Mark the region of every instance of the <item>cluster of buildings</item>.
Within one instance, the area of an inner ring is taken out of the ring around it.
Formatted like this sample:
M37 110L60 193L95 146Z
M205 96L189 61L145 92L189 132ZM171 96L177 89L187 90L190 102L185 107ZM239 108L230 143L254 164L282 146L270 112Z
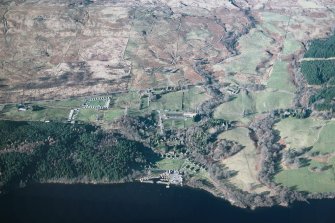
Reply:
M139 179L140 182L145 183L152 183L165 184L168 188L171 184L174 185L178 185L182 186L183 184L183 177L181 173L177 170L167 170L167 171L163 173L158 176L147 176Z
M193 118L198 114L194 112L168 112L164 114L162 114L162 118L165 119L182 119Z
M164 173L160 175L161 179L161 182L165 182L169 184L178 185L183 185L183 178L181 173L177 170L169 170Z

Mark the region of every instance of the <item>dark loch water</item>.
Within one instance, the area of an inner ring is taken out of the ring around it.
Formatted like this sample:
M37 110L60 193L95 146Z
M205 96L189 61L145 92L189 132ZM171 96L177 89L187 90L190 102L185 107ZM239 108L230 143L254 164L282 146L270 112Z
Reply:
M131 183L115 185L62 185L52 184L30 186L0 197L0 223L14 222L35 223L46 223L50 222L61 223L67 222L71 223L80 222L110 222L148 222L180 223L189 222L193 223L198 222L210 223L214 222L227 223L274 223L278 222L283 223L295 222L312 223L335 223L335 200L314 200L309 203L296 203L289 208L275 207L258 209L254 211L237 208L223 200L216 198L204 191L187 188L175 187L168 189L160 185Z

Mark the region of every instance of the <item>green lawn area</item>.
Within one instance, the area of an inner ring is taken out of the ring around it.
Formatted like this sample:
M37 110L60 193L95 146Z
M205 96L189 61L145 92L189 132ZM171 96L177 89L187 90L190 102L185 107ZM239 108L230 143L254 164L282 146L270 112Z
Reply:
M182 111L182 98L183 94L182 91L176 91L178 92L173 92L165 94L162 95L158 100L154 101L151 102L150 105L149 109L152 110L165 110L178 111Z
M79 112L76 120L82 121L85 122L96 122L97 118L97 117L100 113L101 116L103 113L102 111L98 111L95 109L81 109Z
M179 120L180 119L176 120L171 119L167 120L164 120L163 123L165 128L172 128L170 129L178 128L176 129L185 128L190 126L194 123L193 120L194 119Z
M86 104L89 106L96 106L94 107L101 106L105 106L106 102L105 100L90 100L86 101Z
M36 102L32 103L35 104L43 107L43 106L59 108L67 107L68 108L79 108L83 104L84 100L80 99L67 99L66 100L62 100L46 101Z
M63 100L51 101L44 104L47 106L58 107L62 107L77 108L81 107L82 103L83 105L83 100L79 99L65 99L67 100ZM43 106L43 103L42 104Z
M171 159L166 158L161 160L156 163L157 168L161 169L162 170L179 170L182 166L185 161L184 159L177 159L179 158Z
M124 115L124 110L122 109L113 109L109 110L105 110L104 112L104 116L103 120L108 121L113 121L119 118L123 115Z
M123 93L115 96L117 98L115 102L115 107L121 108L125 108L126 107L136 109L140 109L141 99L140 100L140 95L135 91L131 91L127 93Z
M291 80L290 74L288 72L288 62L278 61L274 64L274 66L267 84L267 87L270 88L280 90L282 90L294 93L296 88L295 87Z

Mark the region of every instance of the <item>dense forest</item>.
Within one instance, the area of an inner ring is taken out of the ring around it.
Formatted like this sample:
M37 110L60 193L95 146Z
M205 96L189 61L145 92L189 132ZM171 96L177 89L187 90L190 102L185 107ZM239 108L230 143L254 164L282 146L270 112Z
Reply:
M154 159L154 156L150 149L145 147L140 143L128 140L118 135L104 132L92 126L86 125L73 125L61 123L22 122L6 121L0 121L0 182L1 186L6 187L16 186L21 182L38 182L47 180L68 179L79 179L116 181L131 175L134 171L139 170L149 163L151 158Z
M330 84L334 84L335 82L335 73L334 69L335 65L335 60L322 60L320 61L306 61L302 62L301 66L301 70L305 77L308 83L314 85L320 85L326 83Z
M325 58L334 57L335 55L335 35L333 35L328 38L324 39L319 39L313 40L310 44L308 51L305 53L304 57L307 58Z
M315 108L319 110L328 110L335 109L335 105L333 101L333 100L335 97L335 87L326 87L321 90L316 94L310 97L310 102L311 104L317 102L319 102L315 104Z
M335 60L325 60L303 61L301 64L301 71L304 75L308 83L312 85L320 85L323 87L317 91L317 93L311 96L309 101L311 105L313 105L316 110L325 111L334 110L335 106L335 101L333 100L335 97L335 69ZM305 53L304 57L307 58L315 57L316 58L327 58L335 56L335 34L327 39L320 39L312 41L307 52Z

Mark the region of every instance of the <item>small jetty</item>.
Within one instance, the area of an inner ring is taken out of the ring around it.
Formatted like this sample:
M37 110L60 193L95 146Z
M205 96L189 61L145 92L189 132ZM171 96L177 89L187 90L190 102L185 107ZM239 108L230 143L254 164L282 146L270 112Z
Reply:
M162 184L166 185L166 188L169 188L171 184L172 185L178 185L182 186L183 184L183 179L182 175L179 171L175 170L167 170L167 171L159 175L155 176L153 175L140 178L139 181L142 183L153 183Z

